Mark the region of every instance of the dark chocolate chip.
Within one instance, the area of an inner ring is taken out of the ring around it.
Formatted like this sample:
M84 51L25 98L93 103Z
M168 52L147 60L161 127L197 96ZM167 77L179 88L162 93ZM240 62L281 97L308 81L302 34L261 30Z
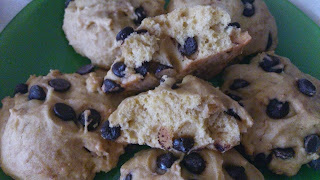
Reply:
M245 168L244 168L240 166L229 166L225 167L225 169L227 172L233 179L238 180L246 180L247 178L245 171Z
M240 28L240 24L237 22L232 22L234 23L229 23L228 26L237 27L235 28Z
M244 4L248 3L253 4L255 0L241 0L243 4Z
M143 76L145 76L147 73L149 69L149 62L145 62L142 64L143 65L137 68L135 68L135 71Z
M183 48L179 43L178 48L180 53L185 56L189 56L193 54L197 51L198 47L197 41L196 41L195 37L188 37L185 41Z
M161 155L157 157L156 163L158 168L162 170L166 170L165 171L170 168L171 168L172 165L178 158L173 155L175 154L168 152L170 153L166 153Z
M235 79L232 84L231 84L229 88L232 90L235 90L249 86L251 84L247 81L242 79Z
M242 99L240 96L230 93L227 92L226 95L230 97L232 99L238 102L239 101L243 100Z
M158 73L166 69L168 69L172 68L172 67L158 63L155 70L155 73Z
M132 174L130 172L129 175L128 173L124 179L125 180L132 180Z
M313 84L313 83L306 79L300 79L297 81L297 85L300 92L310 97L314 96L316 93L316 88Z
M76 72L77 73L81 75L84 75L94 71L95 66L92 64L89 64L85 65L79 68Z
M19 83L21 84L17 84L14 90L14 94L20 93L21 94L26 94L28 91L28 85L23 83Z
M116 36L116 39L117 41L124 40L132 33L134 32L134 29L131 27L126 27L121 30L120 31Z
M264 71L269 72L282 73L283 71L283 69L282 68L278 69L273 68L281 63L279 58L275 56L267 55L267 56L263 58L263 61L259 63L259 65Z
M245 3L244 6L243 15L246 17L252 17L255 13L255 9L254 5L249 3Z
M284 160L289 159L294 157L295 153L293 149L294 148L275 148L277 149L273 149L273 155L274 153L275 157L280 158Z
M145 29L141 29L136 31L138 35L139 34L143 34L149 32Z
M180 87L176 84L176 83L172 85L171 89L174 89L172 90L177 89Z
M226 148L222 145L218 143L214 143L214 147L215 147L217 151L221 152L225 152L226 150Z
M194 139L190 137L186 137L184 138L177 138L173 140L173 148L178 151L184 152L185 153L190 151L194 145Z
M271 153L269 156L267 156L263 153L260 153L258 154L254 157L254 161L257 167L263 167L267 165L271 162L272 158L272 157Z
M241 119L239 115L235 112L234 111L233 109L227 109L229 110L225 111L225 113L235 118L236 119L241 121Z
M53 79L49 81L49 85L54 88L55 91L60 92L64 92L70 89L71 85L70 82L64 79L56 78L58 79Z
M79 115L78 120L84 127L87 122L87 129L88 131L92 131L96 129L99 125L101 120L101 116L99 112L94 109L90 109L85 111L84 111ZM87 111L88 115L86 113Z
M283 102L279 101L276 99L272 99L271 101L270 99L268 106L267 104L267 108L266 112L269 117L273 119L279 119L283 118L288 115L289 111L289 102Z
M184 157L181 163L188 171L194 174L200 174L204 171L206 167L206 163L202 156L199 153L193 152Z
M112 67L112 71L115 75L119 77L123 77L125 76L125 72L124 72L126 68L126 65L122 62L119 62L115 63Z
M67 8L70 2L74 0L66 0L65 3L65 8Z
M320 171L320 157L319 159L313 160L308 163L309 166L314 169L318 171Z
M76 114L73 108L66 104L62 103L56 103L53 108L54 114L61 119L65 121L75 120L74 119L76 118Z
M266 51L269 50L269 49L272 45L273 41L272 40L272 34L270 33L269 32L268 39L266 47Z
M106 121L102 126L101 131L101 135L104 139L111 140L115 140L120 136L121 132L121 128L119 126L113 127L109 127L109 121Z
M41 87L37 85L34 85L30 88L29 93L28 99L30 100L34 99L41 100L45 100L46 96L46 94L42 87Z
M134 22L136 25L140 25L144 18L145 19L147 17L146 13L143 7L139 7L135 9L135 13L137 17L138 18L134 20Z
M102 90L106 93L118 93L123 91L125 89L120 86L120 85L113 81L108 79L105 79L103 83Z
M304 146L305 150L308 154L313 153L319 152L318 151L320 147L320 139L318 135L314 134L310 135L309 135L304 138Z

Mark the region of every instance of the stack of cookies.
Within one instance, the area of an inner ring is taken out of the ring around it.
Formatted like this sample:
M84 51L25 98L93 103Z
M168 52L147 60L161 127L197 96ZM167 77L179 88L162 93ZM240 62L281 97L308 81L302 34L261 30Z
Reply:
M92 63L80 68L76 73L64 74L54 69L46 76L31 76L27 82L16 86L13 98L8 97L2 100L3 106L0 112L0 165L4 172L16 179L94 179L96 172L107 172L116 167L120 156L125 153L125 147L132 144L139 145L146 145L151 148L137 153L120 167L121 180L159 179L209 179L246 179L259 180L265 178L256 167L265 166L275 173L290 176L295 175L304 163L318 170L320 166L319 154L320 150L320 81L299 71L288 59L277 55L273 51L277 45L277 29L275 21L262 0L171 0L165 9L165 0L75 0L66 2L63 29L70 44L78 53L90 59ZM223 71L223 83L220 88L213 87L208 81L216 75ZM247 56L252 57L250 64L237 64ZM236 149L241 149L242 156Z

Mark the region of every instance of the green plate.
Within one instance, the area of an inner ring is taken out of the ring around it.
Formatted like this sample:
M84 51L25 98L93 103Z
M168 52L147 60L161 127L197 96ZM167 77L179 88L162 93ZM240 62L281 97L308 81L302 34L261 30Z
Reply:
M68 43L61 28L63 19L64 9L64 0L33 0L30 4L19 13L4 30L0 35L0 98L13 94L13 90L16 84L26 81L30 74L43 75L47 74L50 69L57 69L67 73L73 72L81 66L90 62L89 60L75 53L73 49ZM298 66L301 70L314 76L320 80L320 28L304 14L286 0L267 0L266 2L277 21L279 32L279 45L276 51L279 54L290 58L294 64ZM267 179L309 179L320 179L320 172L317 172L304 166L296 176L291 178L275 175L265 169L261 169ZM119 167L133 154L127 154L121 157L118 167L106 174L102 173L98 174L96 179L106 179L117 180L119 176ZM11 178L7 176L1 171L0 174L0 179L6 180Z

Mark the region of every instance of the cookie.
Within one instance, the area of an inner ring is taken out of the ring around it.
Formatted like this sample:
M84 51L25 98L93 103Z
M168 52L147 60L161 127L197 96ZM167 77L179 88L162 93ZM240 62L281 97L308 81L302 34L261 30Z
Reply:
M254 120L254 125L242 137L241 142L245 148L246 152L253 157L258 164L267 165L273 171L278 174L284 174L288 176L292 176L296 174L302 165L318 158L320 143L320 113L320 93L319 95L320 84L319 80L305 74L292 64L289 59L276 55L272 52L260 54L252 60L249 65L234 65L226 69L224 77L225 82L221 89L232 97L238 97L238 101L242 104Z
M214 7L221 7L229 13L231 17L231 26L240 27L244 31L248 31L252 39L249 43L244 49L241 57L261 52L274 50L276 47L278 42L277 33L277 28L275 20L273 16L272 16L263 0L253 0L249 1L241 0L226 0L222 1L218 0L196 0L198 1L190 0L171 0L168 6L168 11L170 12L175 10L179 8L192 7L198 5L210 5Z
M117 35L122 28L129 26L136 27L140 25L141 21L145 18L155 16L165 12L164 8L165 0L116 0L118 1L110 0L75 0L70 2L65 10L63 29L70 45L74 48L76 52L90 59L93 64L109 69L116 57L121 54L119 46L120 46L121 42L117 41Z
M165 39L160 39L153 35L148 32L141 34L134 32L122 43L121 49L122 55L114 63L104 79L112 81L120 87L122 91L124 91L129 94L145 91L153 88L159 85L160 79L164 74L173 77L178 73L173 69L173 66L167 53L165 47L168 41L172 41L167 38ZM116 91L107 87L104 88L106 93L116 93L120 91L118 90Z
M206 147L223 152L227 151L240 142L240 133L244 133L252 124L252 119L240 105L211 85L207 82L190 75L184 78L182 82L177 84L172 78L167 78L160 86L155 89L126 99L118 106L117 110L110 115L109 120L109 129L119 128L118 137L111 139L120 142L125 142L134 144L147 145L154 148L160 148L177 152L187 152Z
M15 95L13 98L7 97L2 100L3 107L0 112L0 131L1 143L0 150L1 156L0 161L2 170L15 179L93 179L96 173L102 171L107 172L116 166L119 156L124 153L124 144L116 143L102 138L100 130L103 123L110 114L115 110L117 106L125 97L120 94L117 96L112 96L104 94L101 89L103 78L106 72L100 70L87 74L91 70L87 67L77 71L85 75L76 74L63 74L56 70L51 71L47 76L31 76L25 84L19 84L15 90Z
M206 149L188 154L184 155L180 154L174 154L167 151L156 149L149 149L136 153L134 157L125 163L120 169L121 175L120 179L129 179L133 180L140 179L175 179L179 180L198 179L204 180L221 179L221 180L228 179L237 179L260 180L264 179L263 175L252 165L246 160L235 150L231 150L222 154L218 152Z
M233 59L240 54L243 48L250 40L250 36L245 32L241 32L241 29L228 25L231 21L227 12L210 6L197 6L190 8L180 9L167 14L144 19L137 31L125 38L121 50L122 54L120 59L115 62L105 78L114 81L126 91L141 91L147 89L151 89L145 87L154 87L159 84L159 80L163 74L181 79L188 74L193 74L206 79L210 78L218 73ZM119 67L119 62L123 65ZM121 71L122 74L117 73Z

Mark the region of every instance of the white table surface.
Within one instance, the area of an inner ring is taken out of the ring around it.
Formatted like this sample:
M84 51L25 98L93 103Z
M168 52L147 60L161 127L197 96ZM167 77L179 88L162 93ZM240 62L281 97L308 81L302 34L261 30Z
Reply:
M5 27L18 12L30 2L33 0L0 0L0 33ZM294 4L305 13L316 23L320 26L320 0L288 0Z

